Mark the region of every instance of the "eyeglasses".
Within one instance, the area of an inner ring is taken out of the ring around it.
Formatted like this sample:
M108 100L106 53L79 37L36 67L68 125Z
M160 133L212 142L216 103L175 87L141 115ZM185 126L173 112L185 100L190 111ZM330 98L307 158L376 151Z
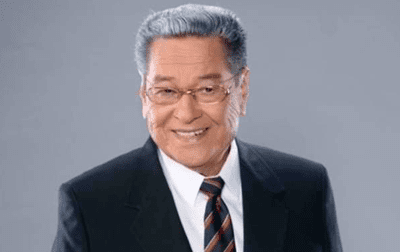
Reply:
M230 93L230 89L233 85L228 86L230 87L223 87L222 83L232 80L236 75L231 78L227 80L223 81L219 81L210 79L200 81L199 84L200 88L184 91L177 89L165 86L155 87L150 88L145 92L148 97L153 103L161 105L168 105L173 104L179 101L181 97L185 94L192 95L194 99L200 103L215 103L223 101ZM170 84L170 82L167 83Z

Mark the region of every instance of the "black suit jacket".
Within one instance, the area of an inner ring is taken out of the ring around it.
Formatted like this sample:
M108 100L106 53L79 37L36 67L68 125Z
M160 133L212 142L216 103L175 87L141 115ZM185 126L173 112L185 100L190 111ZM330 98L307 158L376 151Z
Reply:
M65 183L60 187L59 216L58 230L53 246L53 251L96 251L122 251L126 252L147 251L191 251L189 243L182 226L172 196L158 160L156 144L150 138L143 147L130 152L92 169ZM240 163L243 199L244 241L244 252L255 251L303 251L307 252L320 251L342 251L337 223L333 196L326 169L317 163L269 149L248 144L237 140Z

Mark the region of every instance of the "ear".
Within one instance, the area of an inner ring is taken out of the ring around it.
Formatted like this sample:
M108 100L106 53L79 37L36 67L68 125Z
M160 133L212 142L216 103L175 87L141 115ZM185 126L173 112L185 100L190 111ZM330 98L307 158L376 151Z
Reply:
M148 99L145 92L146 92L145 77L144 75L141 75L142 79L142 81L139 89L137 93L140 97L142 105L142 114L143 118L146 118L147 114L149 110L149 104Z
M250 70L247 65L246 67L243 68L240 78L240 82L241 96L241 100L240 107L241 111L240 112L240 116L242 117L246 115L246 111L247 103L249 95L250 73Z

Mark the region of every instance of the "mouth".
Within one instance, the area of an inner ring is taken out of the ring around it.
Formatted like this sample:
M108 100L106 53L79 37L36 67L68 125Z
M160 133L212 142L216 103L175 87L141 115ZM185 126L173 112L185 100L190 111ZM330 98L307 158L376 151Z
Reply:
M182 129L176 130L172 130L175 134L181 137L188 138L196 137L204 135L209 128L199 128L201 129L187 130Z

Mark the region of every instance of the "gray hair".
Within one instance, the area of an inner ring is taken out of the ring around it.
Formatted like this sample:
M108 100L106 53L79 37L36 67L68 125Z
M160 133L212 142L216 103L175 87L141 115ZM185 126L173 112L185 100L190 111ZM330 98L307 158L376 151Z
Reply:
M193 36L202 37L220 37L225 47L225 51L227 56L227 65L232 73L235 74L244 67L247 66L246 59L246 33L238 17L231 11L220 7L191 4L188 4L154 13L148 16L142 24L137 34L136 39L135 54L137 67L140 74L147 74L147 59L152 41L160 37L173 38Z

